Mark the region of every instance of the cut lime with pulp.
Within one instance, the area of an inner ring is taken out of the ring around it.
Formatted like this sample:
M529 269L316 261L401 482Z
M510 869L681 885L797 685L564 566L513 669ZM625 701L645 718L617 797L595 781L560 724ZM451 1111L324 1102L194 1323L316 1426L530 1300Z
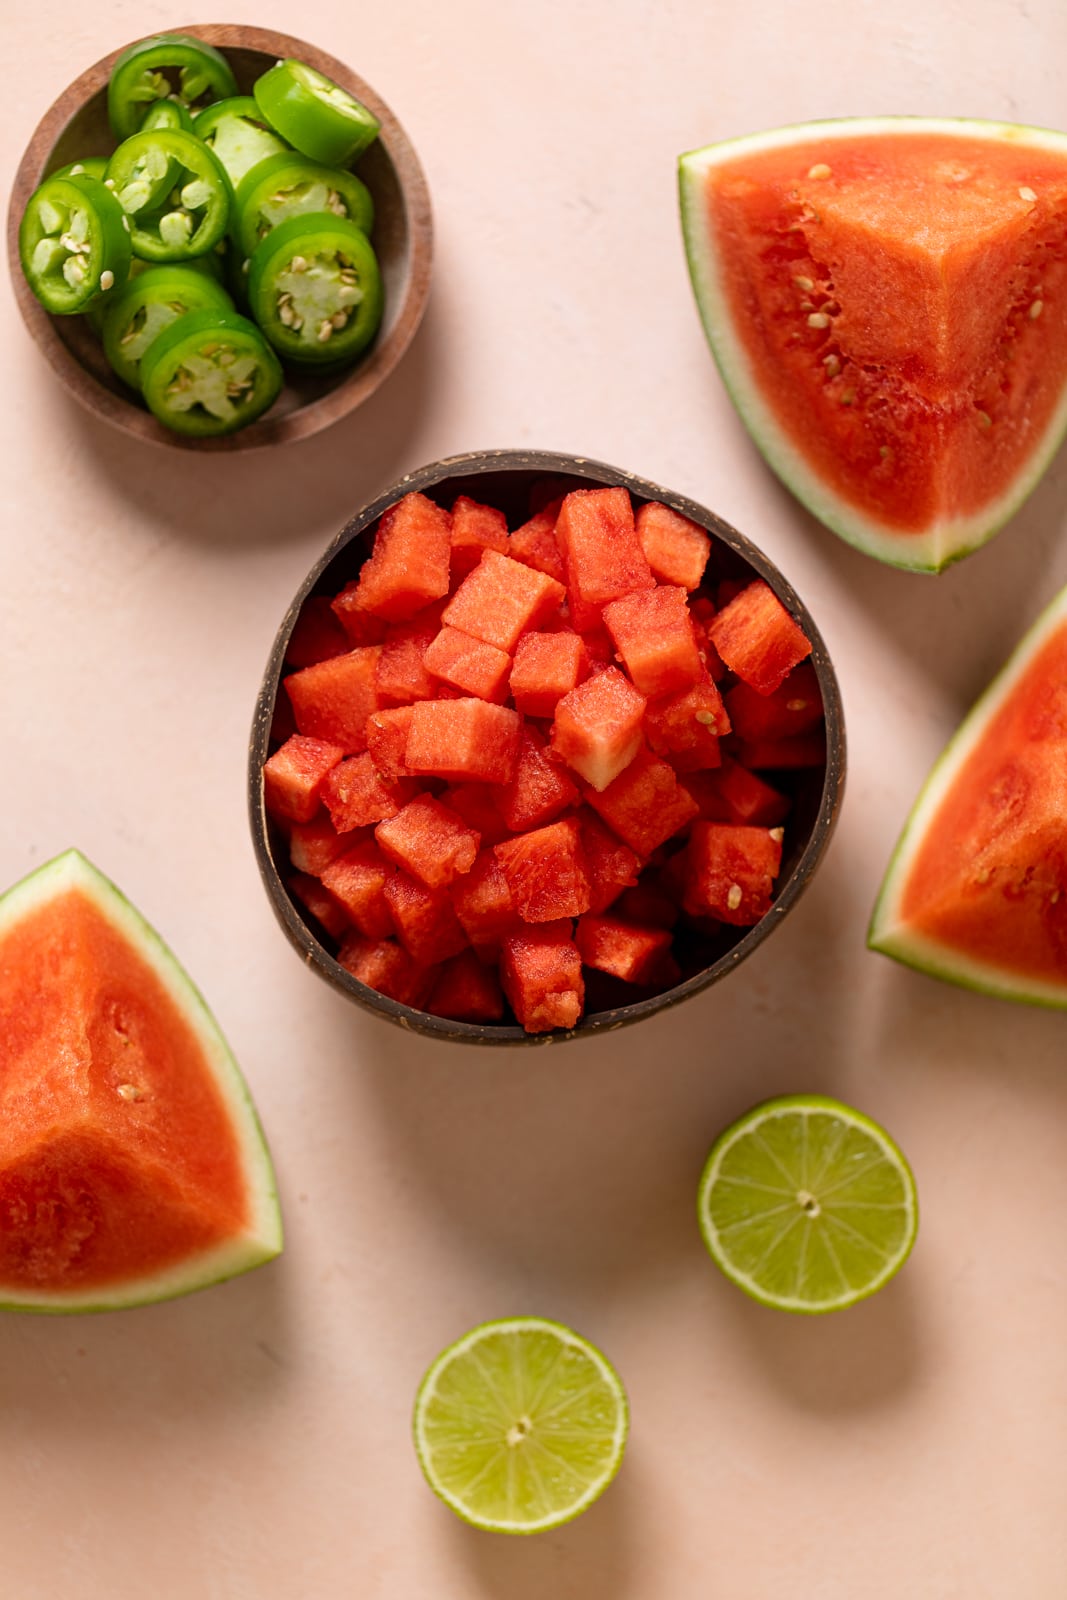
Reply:
M898 1271L912 1248L919 1223L915 1182L906 1160L889 1135L872 1120L836 1100L819 1096L791 1096L765 1102L741 1118L717 1138L705 1167L698 1194L699 1221L707 1248L722 1271L748 1294L766 1305L795 1312L818 1313L842 1309L876 1292Z
M418 1460L431 1487L462 1519L484 1530L527 1535L554 1528L580 1514L602 1493L619 1468L629 1427L625 1389L608 1361L595 1347L563 1325L539 1318L516 1318L480 1324L436 1358L422 1381L415 1401L414 1432Z

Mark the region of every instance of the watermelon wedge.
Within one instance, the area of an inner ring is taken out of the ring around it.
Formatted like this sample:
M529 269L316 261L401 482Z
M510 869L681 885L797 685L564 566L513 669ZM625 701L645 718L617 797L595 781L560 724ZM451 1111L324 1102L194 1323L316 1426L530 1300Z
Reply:
M692 283L709 343L736 408L771 467L816 517L847 541L888 564L923 572L937 572L987 542L1024 502L1053 458L1067 423L1067 134L992 122L890 117L814 123L753 135L691 152L680 159L681 213Z
M271 1163L251 1100L233 1057L198 992L166 946L117 889L76 850L68 850L15 885L0 900L0 1309L57 1313L109 1310L166 1299L219 1282L269 1260L281 1250L281 1224Z
M868 937L870 947L942 979L1008 999L1067 1009L1067 588L1039 618L951 740L927 780L897 846L876 905Z

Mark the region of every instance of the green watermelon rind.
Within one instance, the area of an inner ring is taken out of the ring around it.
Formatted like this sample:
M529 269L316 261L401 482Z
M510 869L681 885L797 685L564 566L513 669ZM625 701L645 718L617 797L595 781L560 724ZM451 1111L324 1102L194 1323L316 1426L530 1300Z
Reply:
M994 997L1050 1009L1067 1009L1067 977L1062 985L1027 979L1023 974L983 963L909 930L899 918L899 906L910 869L942 802L990 724L1047 640L1067 619L1067 587L1059 593L1034 622L1002 668L956 730L932 768L912 808L891 858L873 910L867 937L868 947L930 976Z
M862 512L809 466L763 399L740 341L735 338L709 235L703 181L709 169L743 155L823 139L939 133L1049 149L1067 157L1067 133L1025 125L968 119L889 116L872 118L846 118L798 124L724 141L685 153L679 159L679 194L683 236L691 282L708 343L731 401L768 465L812 515L847 543L886 564L912 572L936 574L976 551L994 537L1020 508L1046 472L1067 431L1067 383L1044 433L1009 490L980 513L940 525L923 535L905 533Z
M37 1294L0 1288L0 1310L49 1315L79 1314L132 1308L182 1296L236 1277L277 1257L283 1248L282 1222L273 1166L255 1105L236 1061L205 1000L172 951L126 896L77 849L69 849L36 869L0 896L0 943L22 917L57 894L76 888L86 894L122 937L131 942L158 977L196 1035L225 1106L239 1148L251 1215L248 1226L239 1236L155 1274L80 1293L53 1292Z

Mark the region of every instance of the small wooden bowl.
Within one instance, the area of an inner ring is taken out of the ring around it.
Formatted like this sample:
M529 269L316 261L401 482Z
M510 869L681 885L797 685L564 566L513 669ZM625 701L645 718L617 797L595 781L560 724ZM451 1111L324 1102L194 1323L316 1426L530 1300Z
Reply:
M353 516L312 569L288 608L271 651L256 707L250 738L248 784L251 830L261 876L279 923L302 958L323 978L358 1004L421 1034L473 1044L543 1045L615 1029L644 1019L698 993L729 975L779 925L811 880L833 832L842 795L845 766L843 711L836 677L820 633L805 606L769 559L739 532L700 505L631 474L582 457L527 451L495 451L451 457L411 473ZM627 986L597 974L588 975L600 995L574 1030L530 1036L517 1026L476 1025L442 1018L402 1005L359 982L336 962L285 887L284 876L291 873L285 839L265 810L262 777L290 634L306 599L313 594L333 595L355 576L371 551L376 523L384 510L407 493L419 491L447 508L460 493L503 509L512 528L530 515L529 490L551 479L553 495L575 488L622 486L636 503L659 500L706 529L714 541L708 569L720 578L764 578L806 632L821 690L826 721L827 759L825 768L775 775L776 786L790 791L793 800L776 897L769 913L752 928L725 928L712 939L689 933L676 938L675 949L684 977L674 988L626 1003Z
M367 354L352 367L330 375L300 374L288 368L285 387L267 415L238 433L218 438L189 438L165 429L112 371L100 343L82 317L52 317L40 306L25 281L18 254L18 227L30 196L50 172L81 157L109 154L116 145L107 120L106 88L118 50L99 60L64 91L39 123L16 172L8 213L8 262L19 308L30 333L70 393L87 408L135 438L182 449L228 451L253 449L307 437L335 423L365 401L394 369L413 338L427 303L432 259L432 219L428 187L415 151L396 117L370 86L332 56L290 35L242 25L196 25L173 30L204 40L225 52L242 94L250 93L253 81L280 58L297 57L339 83L372 111L382 124L379 137L358 163L358 173L372 193L377 210L373 238L385 285L385 313L381 332Z

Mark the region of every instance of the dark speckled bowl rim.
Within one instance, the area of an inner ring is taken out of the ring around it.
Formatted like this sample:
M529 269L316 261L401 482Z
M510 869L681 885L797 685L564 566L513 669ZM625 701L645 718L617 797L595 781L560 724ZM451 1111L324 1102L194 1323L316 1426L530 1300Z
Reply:
M450 456L408 474L356 513L313 566L287 610L272 647L256 705L249 742L248 789L250 823L257 865L277 920L299 955L330 985L361 1006L409 1030L434 1038L469 1044L544 1046L609 1032L653 1016L700 993L729 974L774 931L807 888L826 849L838 817L843 792L846 746L840 689L824 641L806 606L769 558L738 531L698 503L630 473L586 457L538 451L498 450ZM659 500L701 526L750 565L766 581L797 620L810 641L826 714L827 758L821 800L808 842L768 913L716 962L668 991L632 1004L587 1015L574 1029L531 1035L516 1026L471 1024L443 1018L404 1005L369 988L343 969L315 938L290 899L272 855L263 795L262 768L269 752L270 729L290 634L303 604L337 554L378 520L383 511L407 493L431 490L451 478L517 472L585 479L593 486L622 486L638 500Z

